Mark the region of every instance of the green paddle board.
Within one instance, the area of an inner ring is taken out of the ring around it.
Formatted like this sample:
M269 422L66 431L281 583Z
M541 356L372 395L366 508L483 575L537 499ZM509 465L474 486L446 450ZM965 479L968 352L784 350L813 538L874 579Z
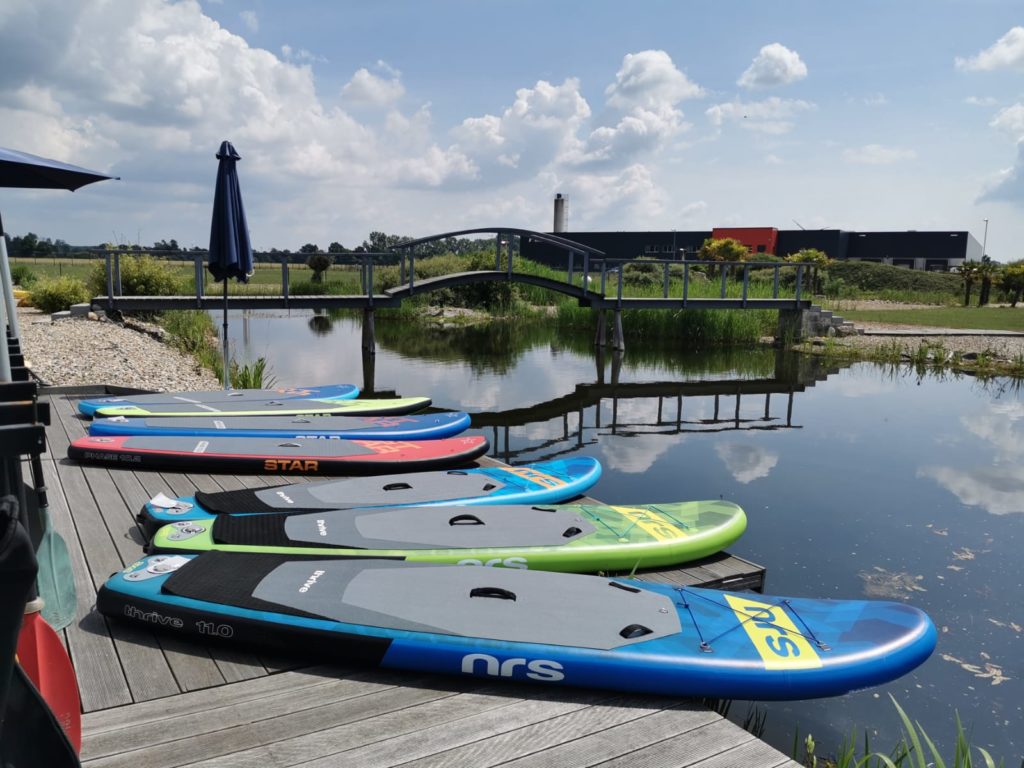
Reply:
M153 538L148 551L164 553L198 553L215 550L224 552L399 559L417 562L446 563L568 572L619 571L671 565L705 557L733 543L745 531L746 517L740 506L724 501L692 501L675 503L622 506L583 504L539 506L515 505L480 507L451 506L334 510L305 514L221 515L212 520L181 521L162 527Z

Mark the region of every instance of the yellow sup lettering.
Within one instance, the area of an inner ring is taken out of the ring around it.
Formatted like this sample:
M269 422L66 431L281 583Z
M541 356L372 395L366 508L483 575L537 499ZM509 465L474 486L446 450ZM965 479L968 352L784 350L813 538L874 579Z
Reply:
M725 599L733 610L762 659L766 669L801 669L822 667L822 662L815 650L800 632L781 606L774 606L744 597L725 594Z
M665 519L660 515L650 510L626 507L611 507L624 517L656 540L660 541L673 540L686 537L685 532Z
M529 468L521 467L507 467L503 469L506 473L515 475L536 483L547 488L558 488L566 484L563 481L557 478Z

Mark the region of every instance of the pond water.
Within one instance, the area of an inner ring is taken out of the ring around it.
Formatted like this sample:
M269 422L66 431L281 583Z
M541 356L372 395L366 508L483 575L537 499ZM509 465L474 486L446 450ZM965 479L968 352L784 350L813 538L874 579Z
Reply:
M817 360L778 356L771 349L696 355L634 346L622 358L597 357L589 338L560 339L544 329L488 331L410 332L377 320L377 353L366 368L360 352L360 322L297 312L273 315L236 312L230 322L233 355L244 362L264 355L280 385L349 381L384 394L429 395L439 408L467 410L492 440L492 454L515 464L576 453L598 457L605 473L591 495L610 503L640 503L724 497L748 511L748 531L729 551L767 567L767 593L838 598L875 597L908 601L929 613L940 632L937 652L920 669L889 685L824 701L758 704L767 715L765 739L789 754L795 729L815 736L821 755L836 748L844 736L868 730L873 747L887 751L899 738L899 723L889 693L938 742L949 760L957 709L974 742L1016 766L1024 752L1024 581L1021 554L1024 543L1024 396L1012 380L916 374L912 369L860 364L825 371ZM742 722L750 705L734 701L729 716ZM621 398L608 397L613 381Z

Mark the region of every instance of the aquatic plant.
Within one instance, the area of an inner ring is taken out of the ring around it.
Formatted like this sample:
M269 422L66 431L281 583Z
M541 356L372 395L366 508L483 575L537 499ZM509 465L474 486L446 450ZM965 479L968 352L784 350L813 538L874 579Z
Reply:
M276 378L269 374L267 361L264 357L260 357L252 363L240 364L233 359L230 365L231 387L238 389L257 389L272 388L276 382Z
M816 753L816 743L809 733L803 741L802 765L813 768L973 768L976 764L988 768L1003 767L1004 761L996 762L987 750L971 744L958 713L955 713L956 728L953 749L953 762L946 762L932 738L924 731L919 722L912 721L891 693L890 698L898 713L901 723L901 739L888 755L872 751L866 730L864 735L863 750L859 758L856 749L857 739L853 735L842 743L834 756L818 757ZM798 759L801 745L798 732L794 735L793 758ZM975 751L983 762L976 763Z

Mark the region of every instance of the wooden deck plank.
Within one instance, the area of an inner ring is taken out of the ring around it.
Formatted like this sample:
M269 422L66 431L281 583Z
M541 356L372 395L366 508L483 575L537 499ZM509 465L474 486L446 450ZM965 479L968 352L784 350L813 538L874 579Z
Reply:
M402 764L406 768L459 768L472 765L476 768L488 768L593 734L600 733L614 726L648 716L663 709L668 700L647 696L637 695L622 697L608 701L599 706L590 706L504 733L475 741Z
M764 742L756 739L752 739L737 747L722 752L692 765L693 768L802 768L801 764L790 759ZM691 763L683 763L689 766Z
M69 651L76 670L83 712L121 705L133 700L105 619L92 609L95 586L78 533L78 527L70 511L73 505L78 515L78 503L69 504L68 494L57 471L55 462L48 459L42 462L44 475L49 491L50 510L55 530L61 533L67 545L78 598L75 618L65 630Z
M224 731L257 723L359 697L397 686L399 680L377 681L355 677L321 678L317 681L297 688L277 687L265 692L260 696L238 701L232 696L230 705L196 712L140 721L132 712L124 712L123 717L132 721L122 727L90 735L82 750L82 759L87 761L114 756L127 751L154 750L166 745L168 749L188 748L188 742L208 734L216 738ZM225 700L230 686L219 688L221 701Z
M434 688L428 680L422 688L416 685L394 689L360 699L355 704L363 703L366 708L350 707L348 712L338 712L339 719L321 724L312 739L305 735L278 741L272 745L235 753L226 757L196 763L195 768L240 768L256 765L266 768L285 768L316 765L316 761L326 758L328 764L362 765L360 761L350 759L349 754L339 757L337 753L385 741L391 738L420 731L442 723L453 723L486 710L504 708L520 700L497 692L492 688L460 693L456 688ZM459 680L463 687L469 687L470 680Z
M673 768L677 766L689 766L698 761L721 753L723 744L728 744L735 748L753 739L752 735L727 720L720 719L694 729L598 764L606 768ZM746 768L757 768L752 764Z
M685 704L677 707L660 711L638 720L616 725L601 732L563 743L538 753L503 763L507 766L528 766L535 768L546 766L553 768L585 768L623 756L673 737L690 732L714 722L723 720L717 714L697 704Z
M264 768L285 764L295 764L292 756L322 741L325 734L351 724L374 730L374 724L389 714L418 708L426 703L457 698L457 690L429 688L426 677L413 678L411 687L383 686L366 680L354 683L346 690L355 695L345 695L310 708L196 735L176 731L177 739L154 746L150 745L85 762L89 768L136 768L141 765L151 768L173 768L186 764L193 766L211 765L260 766Z
M613 699L612 695L604 691L561 689L543 689L528 692L528 697L503 706L473 713L458 720L455 728L451 722L443 722L430 727L419 729L354 749L345 749L342 753L329 755L305 764L306 768L324 768L337 764L342 759L349 764L367 768L388 768L406 763L411 760L469 744L581 710Z
M329 682L351 672L348 668L333 666L316 666L271 677L259 678L222 687L186 692L159 702L153 701L138 703L89 713L83 717L83 739L87 740L113 731L132 729L146 729L165 720L170 722L175 718L198 714L202 719L217 722L221 711L252 701L313 687ZM145 744L145 740L140 738L140 744Z

